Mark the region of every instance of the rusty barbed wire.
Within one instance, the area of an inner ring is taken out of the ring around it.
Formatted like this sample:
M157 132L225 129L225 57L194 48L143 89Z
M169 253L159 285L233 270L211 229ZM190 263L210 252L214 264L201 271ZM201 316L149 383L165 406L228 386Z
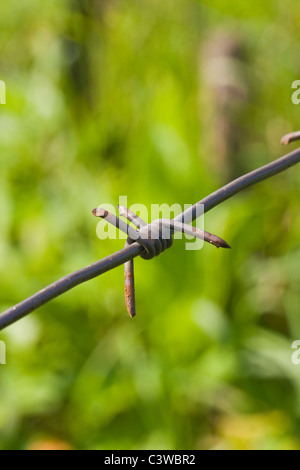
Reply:
M116 216L108 211L100 207L93 210L92 212L94 216L102 218L115 227L119 229L128 235L126 242L125 247L131 244L135 241L144 247L145 253L139 255L145 259L151 259L172 246L173 242L173 234L177 231L184 233L203 240L217 247L230 248L227 242L217 236L189 225L174 220L162 219L158 219L148 224L129 209L122 206L118 206L120 215L124 217L135 225L138 229L134 229L130 226L126 224ZM134 271L133 259L125 263L124 273L125 277L125 302L129 316L134 317L136 313L135 304Z
M0 330L4 329L51 300L63 294L78 285L130 261L139 256L145 259L153 257L153 249L155 250L154 255L163 250L160 244L164 242L160 239L159 245L150 239L141 237L134 228L117 218L109 219L124 229L129 237L124 248L92 264L70 274L62 278L0 314ZM167 223L173 230L178 222L193 231L194 227L186 225L197 219L199 206L203 204L205 213L228 199L242 190L279 173L300 162L300 148L281 157L274 161L248 173L232 181L204 198ZM120 215L126 215L127 219L134 223L139 230L149 229L142 220L125 208L120 208ZM133 278L127 277L129 292L127 299L127 307L133 317L135 313L135 305L133 285ZM282 138L281 143L285 145L300 138L300 131L288 134ZM128 264L127 267L129 274L133 274L133 265ZM97 214L97 209L94 209L93 213ZM212 244L211 238L207 239Z

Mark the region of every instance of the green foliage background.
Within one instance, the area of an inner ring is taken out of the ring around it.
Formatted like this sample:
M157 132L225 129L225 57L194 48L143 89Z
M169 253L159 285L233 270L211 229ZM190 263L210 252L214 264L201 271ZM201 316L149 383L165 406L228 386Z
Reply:
M0 26L0 78L7 83L7 104L0 107L0 302L1 312L59 278L123 247L124 240L98 240L91 210L102 203L117 205L120 195L128 196L128 204L143 203L150 209L152 203L192 204L230 180L218 168L218 156L212 147L218 136L212 116L218 109L218 96L209 95L209 86L202 76L206 66L202 50L218 30L237 36L246 53L241 72L248 91L238 121L239 152L226 162L231 178L266 163L285 153L279 144L282 134L300 128L299 108L291 103L291 82L300 78L299 57L299 3L295 0L260 2L205 0L113 0L109 1L51 0L4 0L1 5ZM174 241L174 247L152 261L136 260L137 318L128 319L123 297L123 268L118 268L69 292L0 333L7 349L7 364L0 366L0 449L70 448L75 449L300 449L300 368L291 363L292 341L300 338L300 169L296 167L237 196L205 215L205 228L227 240L233 250L218 250L206 244L201 251L185 251L185 241Z

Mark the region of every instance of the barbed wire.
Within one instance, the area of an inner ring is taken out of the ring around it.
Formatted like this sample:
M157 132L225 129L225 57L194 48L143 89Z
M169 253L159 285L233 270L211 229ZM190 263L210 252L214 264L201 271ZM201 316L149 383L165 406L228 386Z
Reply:
M92 264L63 277L28 298L5 311L0 316L0 330L2 330L48 302L68 291L78 285L101 275L125 263L125 283L126 305L131 316L135 315L133 268L133 259L138 256L149 260L171 246L172 242L166 243L166 239L159 234L158 238L148 238L147 234L149 227L153 226L153 222L148 225L134 214L125 208L120 208L120 214L132 222L135 217L137 230L123 222L129 236L124 248ZM171 235L168 240L172 240L172 231L178 230L180 225L183 230L188 228L196 235L194 226L186 226L195 220L199 214L199 207L203 207L204 214L244 189L260 182L283 171L296 164L300 161L300 148L270 163L248 173L236 179L202 199L191 207L187 209L170 221L159 219L156 223L160 223L160 227L168 222L171 229ZM201 237L209 242L217 246L230 247L225 241L207 232L202 232ZM282 137L281 144L286 145L293 141L300 139L300 132L295 132ZM94 209L92 214L102 217L106 213L100 213L101 209ZM120 220L116 217L115 225L119 225ZM137 237L131 238L133 232L137 232Z
M128 220L135 225L136 229L127 224L116 216L105 209L100 207L93 210L93 215L101 218L128 235L125 246L131 245L135 241L144 248L144 252L139 255L144 259L150 260L172 246L173 242L173 236L175 232L181 232L197 238L209 243L219 248L230 248L227 242L221 238L211 233L178 221L163 218L155 220L148 224L145 222L132 211L126 207L118 206L120 215ZM133 260L130 260L125 263L124 272L125 276L125 302L129 316L134 317L136 313L135 302L134 271ZM197 218L203 215L203 205L198 205L199 210Z

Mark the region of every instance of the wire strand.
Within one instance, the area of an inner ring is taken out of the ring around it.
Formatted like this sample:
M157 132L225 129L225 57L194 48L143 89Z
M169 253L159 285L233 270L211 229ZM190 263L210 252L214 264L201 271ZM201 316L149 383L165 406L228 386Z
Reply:
M143 247L135 242L119 251L88 266L72 273L62 278L2 313L0 316L0 330L2 330L53 299L59 296L78 285L94 278L110 270L115 268L140 255L143 251ZM238 178L209 195L176 217L175 216L174 221L189 223L196 218L199 204L204 204L204 212L207 212L228 199L242 190L281 172L294 165L300 161L300 148L268 164Z

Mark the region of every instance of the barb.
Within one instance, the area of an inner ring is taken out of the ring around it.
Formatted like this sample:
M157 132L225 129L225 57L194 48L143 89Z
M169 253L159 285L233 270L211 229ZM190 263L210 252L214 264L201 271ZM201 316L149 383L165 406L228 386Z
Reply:
M145 227L147 224L139 217L132 211L130 209L126 208L123 206L118 205L119 214L124 217L131 222L139 229L142 227Z
M147 252L150 246L148 243L150 239L169 239L171 235L171 230L162 230L165 228L172 229L172 232L179 231L203 240L217 247L230 248L227 242L221 238L213 234L174 220L164 219L158 219L149 224L146 223L129 209L122 207L120 215L124 216L138 227L138 231L133 228L108 211L102 208L97 208L92 211L93 216L102 218L129 236L131 240L134 240L143 246Z
M295 132L291 133L290 133L283 136L281 140L281 144L286 146L287 145L292 142L300 139L300 131Z
M46 303L80 284L96 277L129 261L142 254L144 248L135 241L121 250L82 269L74 272L53 283L25 300L7 310L0 315L0 331ZM174 219L176 221L189 223L194 220L197 214L197 207L200 203L204 205L204 212L207 212L228 199L242 190L279 173L300 162L300 148L264 166L236 179L203 199Z
M209 232L200 230L193 226L188 225L174 220L163 219L159 219L159 223L166 227L171 228L174 232L179 231L186 234L203 240L213 245L218 248L222 247L223 248L231 248L227 242L221 238Z
M129 314L132 318L136 315L135 300L135 294L134 271L134 265L133 258L124 264L124 273L125 295L125 303L127 310ZM118 205L119 214L124 217L135 225L139 229L147 225L144 221L129 209L122 206ZM125 244L125 247L129 245L128 239Z
M135 230L130 226L126 224L117 217L108 211L102 208L97 208L92 211L94 216L102 218L125 233L129 235L125 247L133 242L134 240L144 247L145 252L140 256L146 259L151 259L161 253L172 245L172 236L174 232L179 231L203 240L218 247L229 248L231 247L222 239L210 233L182 223L166 219L159 219L152 222L148 225L132 211L122 206L118 206L121 215L134 224L139 229ZM134 275L134 268L133 259L125 263L124 271L125 283L125 302L129 315L132 317L136 315L135 300Z
M132 318L136 315L135 298L135 294L134 271L134 264L133 259L131 259L124 264L124 270L125 292L125 303L127 310L129 314ZM129 245L128 241L126 241L125 247Z

